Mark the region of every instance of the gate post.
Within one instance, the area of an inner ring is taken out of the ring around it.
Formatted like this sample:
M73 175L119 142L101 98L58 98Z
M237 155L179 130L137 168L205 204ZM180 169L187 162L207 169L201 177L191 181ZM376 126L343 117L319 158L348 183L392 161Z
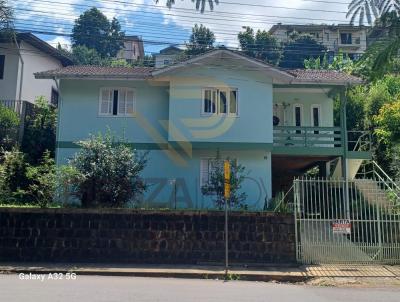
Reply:
M299 183L298 179L294 179L293 183L294 203L294 208L295 236L295 240L296 250L295 248L296 255L296 259L299 263L300 259L300 255L299 244L300 244L299 240L298 221L298 215L300 212L300 207L299 188Z

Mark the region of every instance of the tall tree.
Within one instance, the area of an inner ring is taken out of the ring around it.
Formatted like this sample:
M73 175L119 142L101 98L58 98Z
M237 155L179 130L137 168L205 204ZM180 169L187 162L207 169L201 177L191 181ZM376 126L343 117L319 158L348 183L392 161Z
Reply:
M206 3L208 3L211 11L214 9L214 2L217 6L219 4L219 0L191 0L191 1L196 3L196 10L200 10L201 13L204 13L206 7ZM174 5L175 5L175 0L166 0L166 5L169 9L170 8ZM155 0L156 3L159 3L159 0Z
M79 17L75 22L72 32L72 41L73 47L80 46L85 46L90 49L94 49L103 57L111 56L112 57L116 56L117 52L123 47L124 33L121 29L119 22L115 18L110 22L104 14L96 8L93 7L82 14Z
M364 69L367 69L366 75L373 79L382 77L385 74L394 72L398 73L399 63L400 39L400 16L395 12L393 11L382 15L382 17L376 20L375 25L370 35L375 42L369 47L363 56L360 65L364 65Z
M379 18L379 3L383 0L352 0L348 6L348 11L345 18L351 17L350 24L354 24L355 19L358 17L358 21L359 25L363 25L365 16L368 24L372 24L374 18Z
M215 36L213 32L209 29L201 24L199 27L196 23L195 25L192 29L192 34L191 34L189 43L186 44L187 49L186 51L188 55L197 55L205 52L213 48L213 45L215 41Z
M327 50L326 47L320 44L314 39L310 36L306 35L294 35L291 41L285 44L283 49L282 58L279 65L284 68L303 68L305 60L318 57L322 60Z
M281 55L281 50L276 38L269 33L264 30L263 31L259 30L254 35L254 31L251 27L246 27L244 31L239 33L238 38L241 49L248 55L268 62L272 64L277 64Z
M8 5L7 0L0 0L0 31L6 29L10 29L12 26L12 22L13 12L11 7L9 6Z

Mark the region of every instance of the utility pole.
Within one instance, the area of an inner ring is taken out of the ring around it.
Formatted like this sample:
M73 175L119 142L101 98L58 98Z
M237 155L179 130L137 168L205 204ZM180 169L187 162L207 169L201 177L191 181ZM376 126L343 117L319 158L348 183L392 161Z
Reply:
M228 204L230 197L230 164L229 160L225 160L224 163L224 191L225 211L225 274L227 277L228 273L229 264L228 251L229 253L228 244L229 244L228 237Z

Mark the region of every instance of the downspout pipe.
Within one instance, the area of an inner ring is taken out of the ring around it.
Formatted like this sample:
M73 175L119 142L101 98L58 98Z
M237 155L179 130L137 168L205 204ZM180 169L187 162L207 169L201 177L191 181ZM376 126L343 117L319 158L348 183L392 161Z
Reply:
M15 33L13 36L15 44L17 48L19 59L21 63L21 68L19 84L19 85L18 99L21 103L23 82L24 68L24 61L21 52L21 46L18 42L16 38L16 37Z

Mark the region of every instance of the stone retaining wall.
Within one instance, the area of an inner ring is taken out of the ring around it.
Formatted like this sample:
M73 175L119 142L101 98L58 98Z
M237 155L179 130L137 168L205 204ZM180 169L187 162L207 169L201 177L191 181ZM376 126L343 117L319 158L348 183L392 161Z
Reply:
M20 209L2 208L0 212L0 261L90 262L114 262L191 264L213 262L223 263L224 259L225 244L224 239L224 213L211 211L174 211L98 210L66 209ZM234 212L229 214L229 253L231 262L242 263L270 263L295 261L295 233L293 216L267 213L252 213Z

